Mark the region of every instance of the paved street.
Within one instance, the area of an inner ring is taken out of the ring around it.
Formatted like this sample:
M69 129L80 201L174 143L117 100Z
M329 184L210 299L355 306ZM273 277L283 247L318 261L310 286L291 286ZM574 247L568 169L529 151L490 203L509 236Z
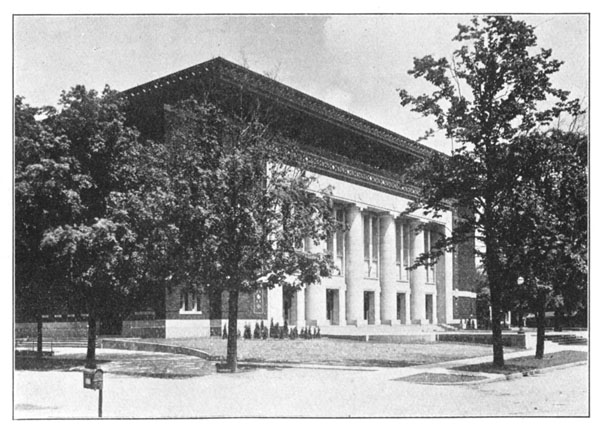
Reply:
M106 373L105 378L104 403L104 417L136 418L165 417L303 417L373 417L438 416L566 416L583 416L588 414L588 383L587 366L577 366L540 375L508 381L504 380L480 385L458 385L446 386L424 385L393 380L406 374L407 368L379 369L372 371L305 369L259 369L234 375L220 374L180 379L164 379L121 375ZM15 418L96 418L98 393L92 390L82 389L82 372L38 371L16 371L15 376Z

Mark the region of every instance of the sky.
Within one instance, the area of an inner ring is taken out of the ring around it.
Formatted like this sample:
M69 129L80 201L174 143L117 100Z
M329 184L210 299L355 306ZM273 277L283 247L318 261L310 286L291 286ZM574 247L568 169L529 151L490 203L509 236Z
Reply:
M61 92L77 84L100 90L107 84L118 90L124 90L215 57L220 56L260 73L266 73L283 83L412 139L416 139L432 126L431 122L400 106L397 89L404 88L414 95L429 90L425 85L407 74L414 58L430 54L448 57L459 45L451 40L457 32L457 23L467 23L471 15L227 15L114 16L14 16L14 93L25 97L27 103L36 106L56 103ZM575 15L515 15L536 27L538 46L552 49L555 57L565 62L560 72L552 78L556 86L572 92L572 96L588 100L588 15ZM447 153L451 144L439 134L424 143Z

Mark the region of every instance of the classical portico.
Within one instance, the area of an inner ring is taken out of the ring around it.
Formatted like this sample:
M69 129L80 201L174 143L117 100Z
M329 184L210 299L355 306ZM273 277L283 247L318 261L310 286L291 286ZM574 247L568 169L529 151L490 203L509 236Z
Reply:
M452 271L446 268L448 253L433 267L419 267L410 271L406 268L414 263L414 259L432 245L436 235L441 234L443 225L438 228L421 226L424 220L401 217L400 212L371 207L366 204L340 202L336 206L336 216L345 221L346 230L327 244L311 245L311 251L323 251L327 248L341 266L339 273L317 285L310 285L296 293L294 301L294 315L301 316L303 310L305 318L294 319L291 324L314 326L343 325L359 326L368 325L432 324L447 320L446 300L452 289L448 293L446 283ZM441 278L436 275L443 274Z

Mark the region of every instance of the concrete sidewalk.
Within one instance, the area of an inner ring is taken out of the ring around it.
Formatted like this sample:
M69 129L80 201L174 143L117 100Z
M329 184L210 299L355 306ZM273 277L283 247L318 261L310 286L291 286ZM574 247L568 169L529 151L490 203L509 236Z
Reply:
M504 380L482 385L460 385L444 386L415 384L395 380L411 369L392 369L363 372L347 370L299 369L261 369L235 374L215 374L185 379L165 379L106 374L104 385L104 417L111 418L284 417L424 417L489 416L585 416L589 414L588 402L587 367L580 366L528 378L511 381ZM82 388L82 376L80 372L48 371L44 372L16 371L15 376L15 418L96 418L98 392Z

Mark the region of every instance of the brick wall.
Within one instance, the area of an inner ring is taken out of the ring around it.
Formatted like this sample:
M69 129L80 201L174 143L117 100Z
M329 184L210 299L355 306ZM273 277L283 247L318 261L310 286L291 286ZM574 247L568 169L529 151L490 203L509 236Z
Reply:
M166 334L165 329L165 321L161 319L162 320L129 320L123 322L122 333L122 337L149 338L165 338Z
M217 307L211 307L211 302L209 296L205 294L199 295L199 313L189 313L191 314L180 313L180 289L174 289L166 292L166 319L189 319L193 320L212 319L227 319L228 313L228 296L227 292L222 293L220 300L222 306L218 309L218 298L213 298L213 305L216 301ZM248 293L244 292L240 293L238 304L238 319L267 320L268 299L266 291L261 291L262 303L256 300L256 293ZM258 305L263 305L260 310Z
M463 291L476 292L476 287L477 273L474 254L473 250L475 245L473 240L457 245L454 253L453 266L453 271L454 289Z
M42 328L43 338L49 338L63 339L68 338L83 338L87 337L87 322L75 321L71 322L44 322ZM29 323L15 323L15 338L37 338L37 323L27 322Z
M453 319L467 319L471 317L476 318L477 315L476 310L476 299L468 297L453 297Z

